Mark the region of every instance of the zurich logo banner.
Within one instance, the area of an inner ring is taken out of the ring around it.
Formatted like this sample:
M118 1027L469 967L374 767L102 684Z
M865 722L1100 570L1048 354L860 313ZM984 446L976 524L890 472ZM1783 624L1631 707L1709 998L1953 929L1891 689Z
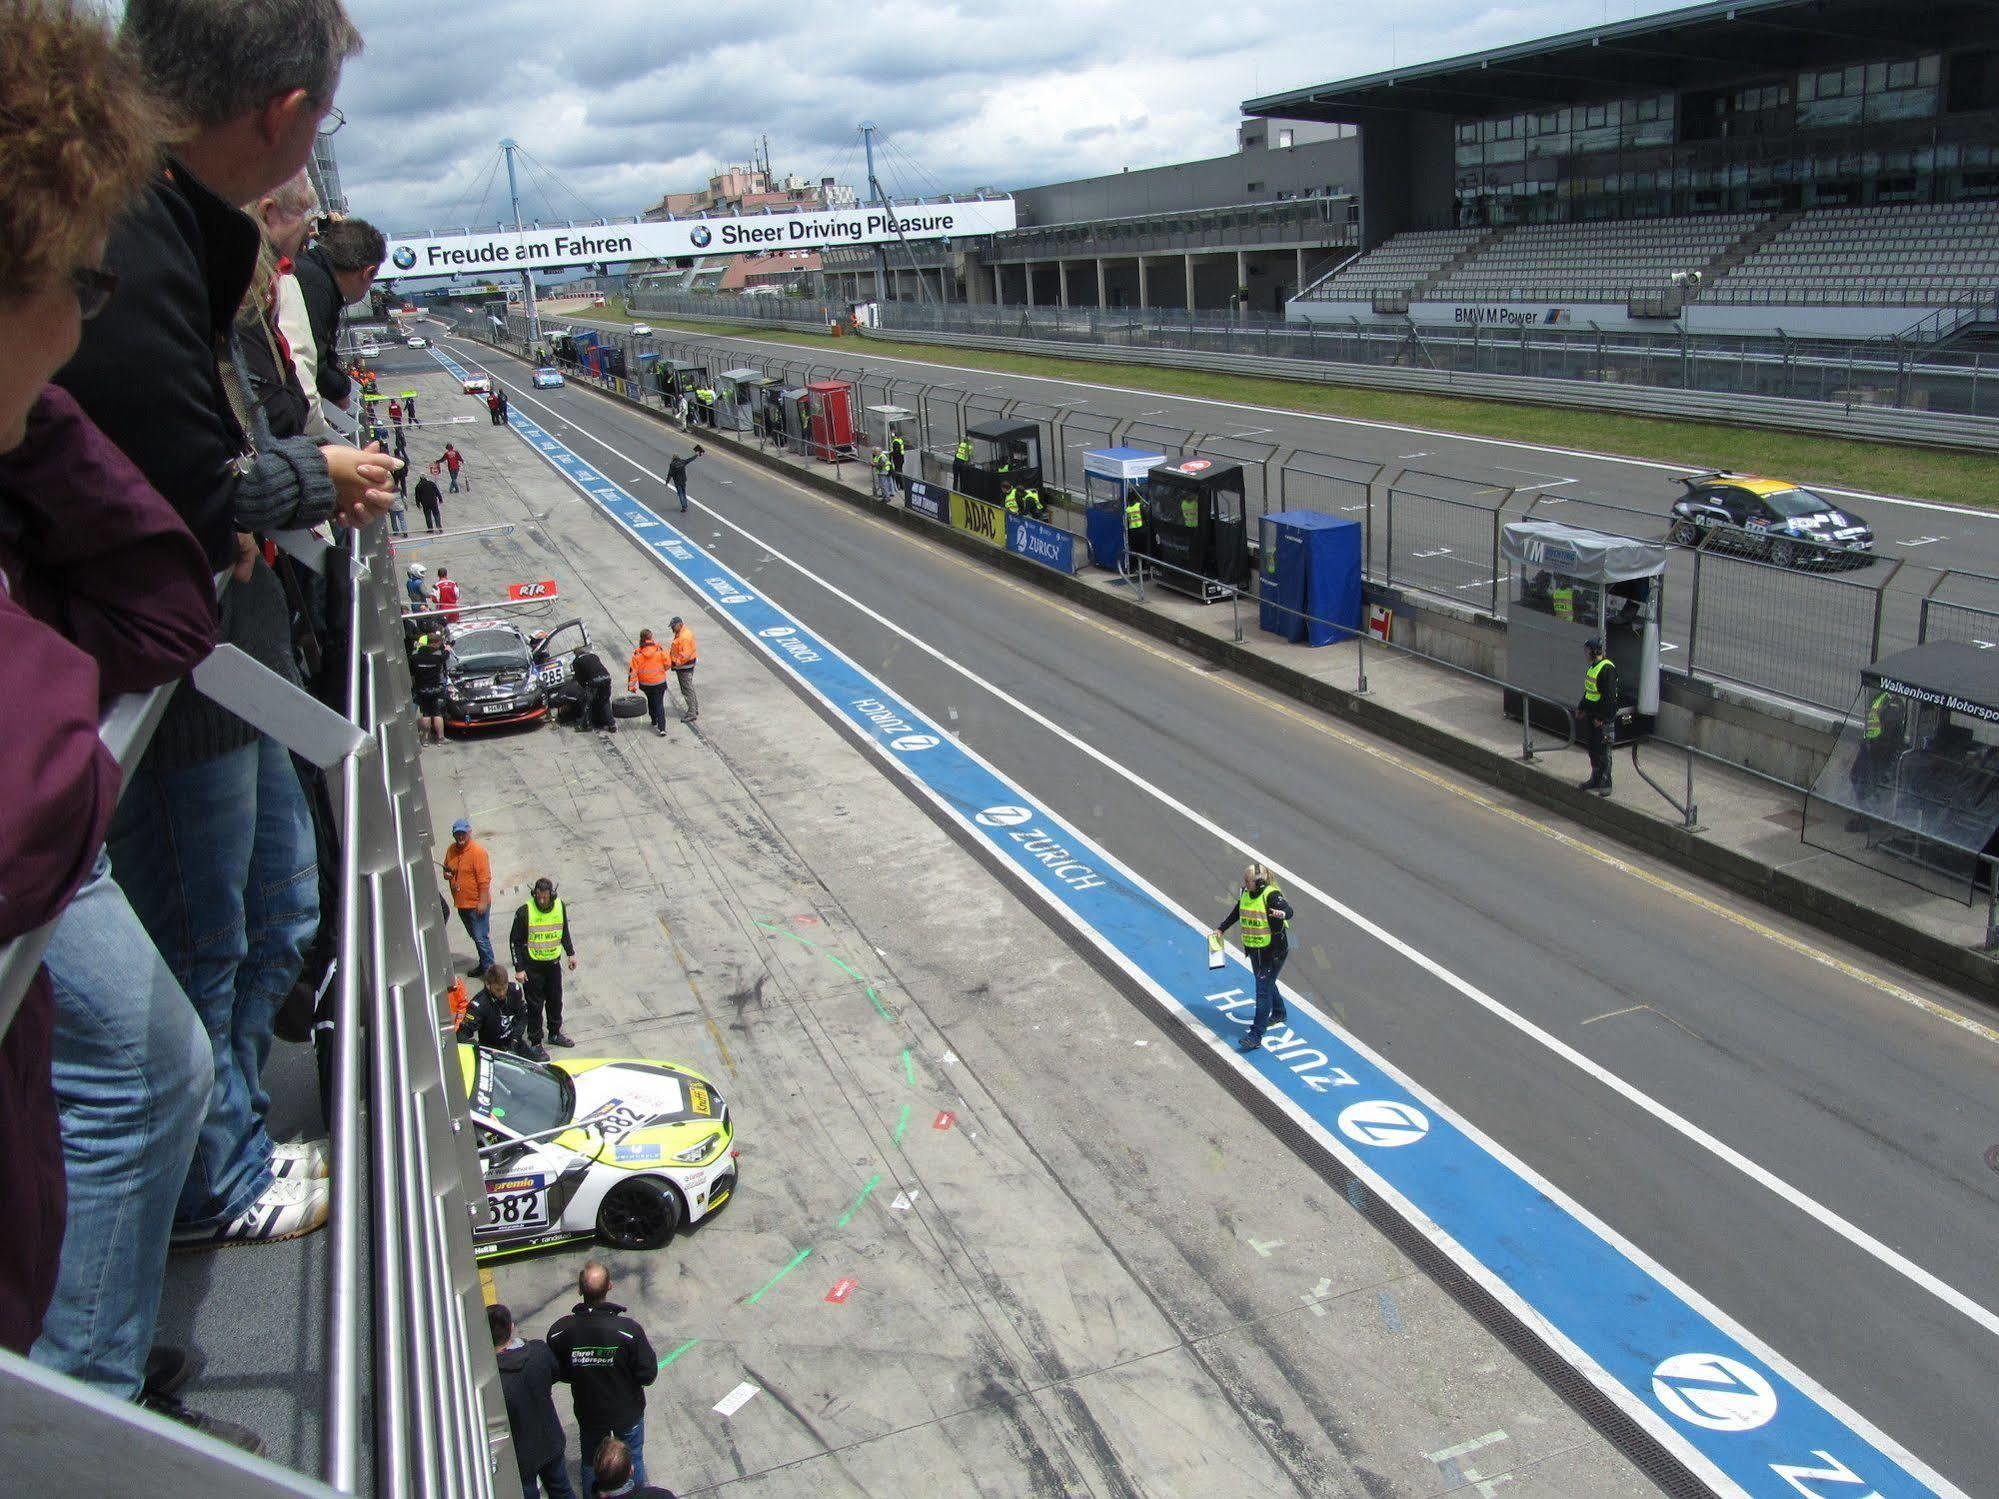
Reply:
M1066 574L1077 572L1075 538L1071 533L1046 523L1011 514L1007 519L1007 550Z

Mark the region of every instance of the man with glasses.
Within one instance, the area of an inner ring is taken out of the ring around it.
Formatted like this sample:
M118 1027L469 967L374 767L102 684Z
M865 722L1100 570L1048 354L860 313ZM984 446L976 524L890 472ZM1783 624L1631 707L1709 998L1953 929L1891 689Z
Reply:
M365 297L386 254L385 236L364 219L349 218L330 221L320 230L314 242L297 257L294 271L305 305L319 359L317 379L318 395L344 408L351 393L351 379L341 365L336 349L343 308Z

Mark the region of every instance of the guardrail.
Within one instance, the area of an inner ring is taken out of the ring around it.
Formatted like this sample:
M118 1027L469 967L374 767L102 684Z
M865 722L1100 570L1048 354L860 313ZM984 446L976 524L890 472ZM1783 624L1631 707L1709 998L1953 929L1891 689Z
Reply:
M344 597L348 650L345 711L339 714L226 645L194 672L196 688L327 772L336 795L340 851L337 965L331 1104L332 1210L330 1215L323 1484L228 1448L181 1425L0 1352L0 1404L14 1426L31 1411L52 1440L9 1451L10 1483L23 1492L60 1492L72 1483L79 1447L118 1454L117 1485L167 1497L375 1493L485 1499L514 1481L507 1424L472 1255L472 1222L485 1201L443 996L450 966L433 865L394 569L383 522L332 547L300 533L279 539L297 561L326 577L335 608ZM173 687L113 703L100 732L126 770L137 763ZM0 949L0 1029L10 1019L47 943L44 931ZM267 1319L285 1309L261 1305L242 1313Z

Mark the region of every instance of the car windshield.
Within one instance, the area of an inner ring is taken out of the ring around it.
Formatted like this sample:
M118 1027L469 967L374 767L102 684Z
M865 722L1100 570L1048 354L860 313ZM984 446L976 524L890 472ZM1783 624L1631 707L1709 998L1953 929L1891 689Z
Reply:
M452 642L452 667L458 673L487 673L511 670L527 670L531 663L526 646L518 636L506 631L492 630L466 634Z
M1762 498L1777 514L1787 519L1793 519L1826 513L1834 508L1827 500L1807 489L1794 488L1766 493Z
M518 1136L536 1135L562 1127L571 1121L575 1098L574 1085L561 1070L508 1054L480 1049L474 1088L477 1109Z

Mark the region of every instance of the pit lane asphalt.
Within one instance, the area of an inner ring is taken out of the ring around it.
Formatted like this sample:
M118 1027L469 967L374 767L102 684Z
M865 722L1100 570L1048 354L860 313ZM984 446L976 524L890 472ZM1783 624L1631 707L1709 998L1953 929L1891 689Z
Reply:
M1999 1337L1885 1261L1901 1255L1986 1309L1999 1307L1999 1272L1988 1253L1999 1182L1981 1158L1999 1134L1993 1048L1757 936L1597 867L1441 788L1317 732L1306 717L887 525L751 466L713 453L692 472L696 505L741 527L697 522L692 531L793 613L1189 907L1221 913L1241 860L1182 817L786 564L787 557L894 620L957 662L1365 913L1879 1242L1874 1255L1460 996L1302 897L1290 981L1328 1005L1349 1027L1969 1493L1990 1492L1999 1443L1985 1403L1999 1369ZM531 413L647 503L669 503L656 475L687 442L652 419L582 390L533 392L520 363L447 339L453 356L490 366ZM1933 993L1911 974L1885 971L1898 984Z

